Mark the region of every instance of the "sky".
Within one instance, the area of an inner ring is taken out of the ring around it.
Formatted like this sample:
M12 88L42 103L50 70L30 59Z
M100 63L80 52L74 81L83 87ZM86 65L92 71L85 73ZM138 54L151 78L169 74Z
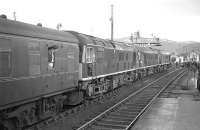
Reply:
M114 38L120 38L129 36L136 31L140 31L141 35L145 37L150 37L152 34L162 39L166 39L180 41L200 41L200 0L5 0L1 2L0 14L6 14L9 19L13 19L13 12L16 12L17 21L20 21L36 25L37 23L41 23L45 27L56 29L56 25L59 23L63 24L61 30L72 30L91 35L103 38L110 38L110 30L111 4L115 5L114 6Z

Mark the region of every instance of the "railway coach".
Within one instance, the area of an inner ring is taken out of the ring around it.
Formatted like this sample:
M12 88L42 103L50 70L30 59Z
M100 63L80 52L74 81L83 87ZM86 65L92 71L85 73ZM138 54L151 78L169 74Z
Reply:
M77 90L79 77L79 48L78 39L68 32L63 32L18 22L0 18L0 125L0 129L6 128L10 129L15 128L20 128L26 125L34 123L35 121L43 119L60 111L64 104L73 104L79 100L78 95L79 95L81 101L83 95Z

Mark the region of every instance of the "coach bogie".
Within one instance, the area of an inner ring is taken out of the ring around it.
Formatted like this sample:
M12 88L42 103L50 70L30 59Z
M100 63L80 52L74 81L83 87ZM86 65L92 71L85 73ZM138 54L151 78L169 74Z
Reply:
M11 119L6 119L8 120L1 121L0 125L0 129L5 130L16 130L17 126L19 129L19 122L18 124L19 121L15 118L9 118Z
M36 115L36 107L35 103L29 103L31 104L27 104L22 106L17 106L11 109L12 108L5 110L7 111L2 111L1 114L5 116L2 116L1 120L2 124L5 128L9 129L9 127L12 127L12 129L21 128L26 125L29 125L33 123L37 120L38 117ZM9 124L11 126L6 126Z
M69 105L73 106L71 105L76 105L82 103L83 101L85 92L79 89L69 92L65 93L66 97L63 104L63 105L67 106L66 105L68 106Z
M113 76L112 84L113 88L113 89L117 88L119 84L119 80L118 76Z
M110 90L111 90L111 86L112 80L108 79L101 78L97 79L96 79L89 81L82 82L81 86L83 90L85 90L87 97L94 97L98 95L106 92Z
M43 98L41 101L38 105L38 110L40 111L36 111L40 114L38 114L41 119L43 119L50 116L54 115L62 110L63 104L63 103L66 98L64 95L60 95L56 96L47 98Z

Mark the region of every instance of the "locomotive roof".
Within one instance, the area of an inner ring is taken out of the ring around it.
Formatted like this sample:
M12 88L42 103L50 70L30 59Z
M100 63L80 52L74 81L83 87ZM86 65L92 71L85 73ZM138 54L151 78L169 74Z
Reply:
M78 40L79 38L79 43L83 45L96 45L110 48L114 48L113 47L112 43L107 40L106 40L92 36L80 33L73 31L67 31L65 32L69 32L71 33L77 37Z
M159 52L164 55L171 55L170 52L162 50Z
M114 44L117 50L122 50L133 51L134 50L133 46L130 45L123 42L114 41Z
M45 39L60 41L68 42L73 43L78 43L78 39L71 34L67 32L64 32L51 29L43 27L40 27L38 26L25 23L11 20L0 18L0 33L4 33L8 34L21 36L28 37L38 38Z

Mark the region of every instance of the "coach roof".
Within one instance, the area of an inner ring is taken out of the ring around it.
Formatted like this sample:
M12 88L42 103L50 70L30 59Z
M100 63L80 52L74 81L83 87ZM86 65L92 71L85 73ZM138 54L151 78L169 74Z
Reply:
M0 33L15 35L19 36L30 37L36 38L47 39L51 40L67 42L74 43L78 43L78 39L71 34L67 32L64 32L51 29L34 25L29 24L21 22L5 19L0 18Z
M130 51L134 51L134 50L133 46L124 42L114 41L114 45L115 45L117 50L121 50Z

